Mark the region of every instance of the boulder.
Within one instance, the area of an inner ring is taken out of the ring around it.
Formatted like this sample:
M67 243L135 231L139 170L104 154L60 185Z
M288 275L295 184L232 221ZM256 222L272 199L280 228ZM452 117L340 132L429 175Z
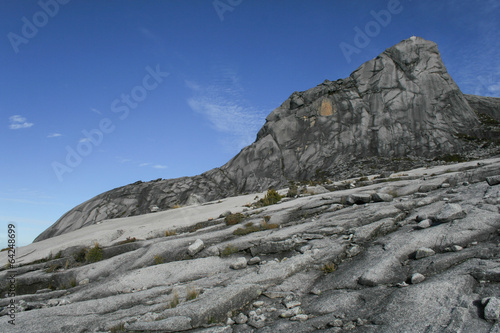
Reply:
M203 241L201 239L197 239L195 242L188 247L188 251L189 255L193 256L200 252L204 247L205 246Z

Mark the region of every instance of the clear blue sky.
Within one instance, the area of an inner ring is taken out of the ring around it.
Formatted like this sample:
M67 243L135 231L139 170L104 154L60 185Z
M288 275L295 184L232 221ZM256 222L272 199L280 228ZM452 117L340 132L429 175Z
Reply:
M243 147L253 142L267 115L294 92L309 89L324 81L345 78L360 65L402 40L415 35L437 42L449 72L464 92L500 97L500 1L382 0L378 1L190 0L70 0L0 0L0 217L0 248L6 247L7 222L18 224L18 245L26 245L68 210L102 192L137 181L195 175L224 164ZM367 30L369 40L355 39L357 32ZM340 44L355 47L356 51L346 55ZM83 131L92 133L87 139Z

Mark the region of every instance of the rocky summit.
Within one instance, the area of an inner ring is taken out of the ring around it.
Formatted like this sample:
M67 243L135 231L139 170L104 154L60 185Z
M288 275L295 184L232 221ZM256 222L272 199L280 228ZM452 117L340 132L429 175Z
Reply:
M457 161L490 156L499 152L500 134L500 99L468 95L464 95L448 73L442 61L436 44L418 37L412 37L388 49L374 59L362 65L347 78L335 81L327 81L304 92L295 92L279 107L268 116L254 143L244 149L226 164L197 176L135 183L108 191L79 205L65 214L53 225L37 237L35 242L109 219L144 214L154 211L170 209L175 206L197 204L240 194L285 186L291 181L338 179L379 172L389 172L436 164L436 160Z
M304 92L296 92L268 116L255 141L223 166L194 177L138 182L103 193L72 209L29 245L16 250L16 265L0 268L0 327L11 332L303 332L459 332L490 333L500 331L500 99L463 94L447 72L435 43L413 36L359 67L346 79L325 82ZM7 263L8 251L1 251L0 260ZM14 280L16 296L8 295Z

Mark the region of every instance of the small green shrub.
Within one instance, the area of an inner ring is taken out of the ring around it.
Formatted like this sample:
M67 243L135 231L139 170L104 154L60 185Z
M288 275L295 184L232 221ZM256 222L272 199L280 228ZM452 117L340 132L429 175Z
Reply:
M164 259L163 257L159 255L155 255L153 261L155 266L156 265L162 264L164 263Z
M234 235L241 236L246 235L250 233L261 231L261 229L260 228L255 226L252 223L252 226L247 227L243 228L239 228L234 231L233 232Z
M52 265L44 271L47 273L52 273L58 269L62 267L61 266L57 264L54 264Z
M294 182L290 182L289 189L286 195L288 197L294 197L298 195L298 187Z
M221 257L225 257L230 256L230 255L238 252L238 248L229 244L221 251Z
M256 204L259 207L267 206L275 204L279 202L282 198L282 197L277 191L273 189L269 189L266 194L264 198L259 200Z
M199 294L199 290L198 292L194 287L187 286L186 289L187 293L186 300L192 300L197 298Z
M77 278L72 278L70 281L70 286L72 287L76 287L77 284L76 279Z
M86 253L85 258L86 262L91 263L97 262L103 259L103 252L102 248L100 248L98 243L97 242L93 245L95 246L92 248Z
M237 213L233 214L230 214L226 216L224 220L225 220L226 225L235 225L241 222L245 217L242 213Z
M55 259L60 259L62 256L62 251L58 251L54 258Z
M264 230L276 229L280 227L279 226L278 224L272 224L274 223L269 224L265 221L264 220L261 224L261 229Z
M336 269L336 267L334 263L328 263L322 266L321 265L321 269L324 273L328 274L334 272Z

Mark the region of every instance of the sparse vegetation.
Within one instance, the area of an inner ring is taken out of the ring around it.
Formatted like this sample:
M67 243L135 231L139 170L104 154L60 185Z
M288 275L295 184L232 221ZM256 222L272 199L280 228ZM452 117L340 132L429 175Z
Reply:
M83 248L78 251L74 253L73 254L73 258L74 258L76 262L83 263L85 263L86 259L87 249L86 249Z
M164 263L164 259L163 257L159 255L155 255L153 261L155 266L156 265L162 264Z
M125 328L125 324L123 323L119 323L121 324L118 324L110 328L109 331L112 333L122 332L126 332Z
M187 286L186 289L187 293L186 300L192 300L197 298L199 294L199 290L198 292L195 287Z
M298 195L298 186L294 183L296 182L291 181L289 185L289 187L288 191L286 195L288 197L292 197L292 198Z
M244 228L240 228L236 229L233 233L234 235L241 236L249 234L255 232L279 228L279 224L268 224L265 219L259 224L261 225L257 226L250 222L246 224Z
M173 293L173 298L171 302L170 303L170 308L175 308L180 302L179 303L179 298L177 290L176 289Z
M176 235L176 231L174 230L170 231L172 230L168 230L166 231L165 232L165 237L167 237Z
M60 259L62 256L62 251L58 251L54 258L55 259Z
M328 263L321 266L321 270L326 274L328 274L334 272L336 269L336 267L334 263Z
M70 281L70 286L72 287L76 287L77 283L76 280L77 279L73 277Z
M226 216L224 220L225 220L226 225L230 226L231 225L235 225L241 222L245 217L242 213L237 213L233 214L230 214Z
M457 163L462 162L466 162L467 160L462 155L456 154L449 154L441 156L435 158L434 160L437 161L442 161L450 163L453 162Z
M181 208L181 205L178 203L174 204L171 208L172 209L176 209Z
M85 257L85 261L89 263L93 263L99 261L103 259L103 251L102 249L97 242L93 245L95 246L89 250L86 254Z
M221 251L221 257L225 257L230 256L230 255L238 252L238 248L229 244Z
M272 205L277 203L283 198L277 191L273 189L269 189L266 194L264 198L259 200L256 204L257 207L260 207Z
M58 264L54 264L52 265L44 271L47 273L52 273L58 269L62 267Z
M127 237L127 239L122 241L117 244L120 245L121 245L129 243L137 241L136 240L136 238L134 237L130 238L132 237Z

